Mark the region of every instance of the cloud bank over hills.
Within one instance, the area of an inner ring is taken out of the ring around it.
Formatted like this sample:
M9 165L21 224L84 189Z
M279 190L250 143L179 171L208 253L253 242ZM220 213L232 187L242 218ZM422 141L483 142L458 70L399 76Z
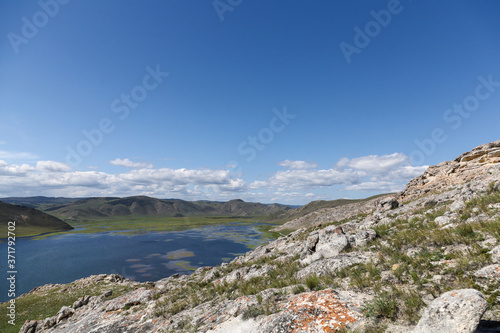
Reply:
M21 164L9 163L0 159L0 195L4 197L40 195L76 197L97 196L119 196L142 195L165 198L224 200L238 198L254 201L303 204L311 200L335 198L328 194L330 190L341 191L347 197L365 197L367 190L376 193L400 191L409 180L423 173L427 166L411 166L408 156L399 152L387 155L372 155L353 158L342 158L331 168L321 169L316 162L295 160L285 160L277 163L282 169L276 171L265 179L246 179L244 175L229 170L217 169L155 168L151 163L134 161L129 158L117 158L108 162L119 169L116 173L96 170L82 171L74 170L67 164L54 161L36 161ZM28 153L11 153L24 156L33 156Z

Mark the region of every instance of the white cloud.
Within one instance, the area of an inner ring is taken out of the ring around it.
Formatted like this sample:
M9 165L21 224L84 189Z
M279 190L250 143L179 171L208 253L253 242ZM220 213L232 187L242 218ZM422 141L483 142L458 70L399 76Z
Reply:
M37 158L39 157L35 154L27 152L10 152L2 150L0 150L0 159L18 159L16 160L23 159L32 160Z
M408 181L424 172L428 166L421 166L415 167L410 165L408 157L400 152L387 155L372 155L359 157L351 159L345 157L340 159L332 169L317 170L317 164L300 161L286 160L278 164L289 169L277 171L268 180L258 180L251 183L249 187L253 189L266 188L270 190L287 191L291 192L335 187L340 190L359 191L393 192L401 190ZM304 193L304 197L308 194Z
M151 164L146 163L142 162L134 162L128 159L129 158L122 159L118 158L114 160L111 160L109 163L116 166L122 166L132 168L142 169L143 168L153 168L153 165Z
M421 175L425 172L428 167L429 166L403 166L401 167L391 171L391 176L392 176L398 179L409 180Z
M227 193L241 192L247 188L244 179L237 178L228 171L204 169L198 170L161 168L163 169L134 169L126 172L114 174L95 171L70 171L70 167L63 163L52 161L38 161L35 166L26 164L16 165L0 160L0 193L5 196L21 196L38 195L61 196L114 196L147 195L161 197L177 197L181 194L187 197L196 196L203 197L206 193L210 193L215 197ZM58 173L54 177L54 172Z
M401 153L392 153L394 154L380 156L376 155L371 155L352 159L342 158L337 164L337 168L345 168L347 167L358 170L362 170L371 173L382 174L388 172L394 168L406 163L408 163L408 157Z
M411 166L404 154L397 153L383 156L372 155L350 159L346 158L341 159L331 169L318 169L317 164L312 162L286 160L279 164L286 169L279 170L266 179L255 180L248 183L236 172L230 170L153 168L150 164L133 162L128 159L117 159L110 162L115 165L131 167L123 172L112 173L95 170L72 171L68 164L52 161L40 161L30 164L13 164L0 159L0 196L27 196L36 195L77 197L94 196L117 196L146 195L161 198L176 198L190 200L216 200L225 201L236 198L248 201L291 203L295 204L313 200L331 200L339 197L339 190L344 196L347 190L350 197L364 197L365 191L382 193L402 190L407 182L425 171L425 166Z
M359 182L364 175L364 173L351 170L344 170L342 171L331 169L325 170L295 170L277 171L268 181L257 181L251 184L253 188L260 186L272 187L284 190L293 190L314 188L326 186L345 185Z
M27 164L18 165L12 164L8 164L6 161L0 160L0 175L17 176L21 176L26 174L27 172L36 170L35 169L35 168Z
M71 170L70 166L64 163L52 161L38 161L36 164L36 169L41 171L52 172L65 172Z
M404 189L404 185L400 184L395 184L394 182L386 181L369 181L367 182L363 182L358 184L347 186L344 190L355 191L369 191L390 192L398 192Z
M279 163L278 164L283 167L288 169L292 169L299 170L316 168L318 164L314 163L310 163L303 161L298 161L286 160Z

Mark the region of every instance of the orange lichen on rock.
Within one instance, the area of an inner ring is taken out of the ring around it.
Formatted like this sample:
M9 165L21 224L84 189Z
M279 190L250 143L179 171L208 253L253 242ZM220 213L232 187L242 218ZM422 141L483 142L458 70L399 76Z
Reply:
M344 327L348 324L354 322L359 318L360 314L349 309L343 303L339 301L337 294L331 289L321 290L322 291L303 293L293 298L282 306L282 311L275 316L267 323L273 325L279 322L289 327L291 333L306 332L334 332Z

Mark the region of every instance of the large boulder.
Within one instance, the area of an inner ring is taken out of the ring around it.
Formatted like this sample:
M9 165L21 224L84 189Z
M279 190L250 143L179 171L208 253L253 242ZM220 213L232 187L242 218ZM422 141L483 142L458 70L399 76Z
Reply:
M338 255L348 244L348 240L341 227L335 226L330 226L310 234L306 243L306 252L302 261L303 264L309 264L317 260L325 258L330 258Z
M59 311L57 314L56 321L56 323L58 323L67 318L71 316L75 313L75 310L67 306L63 306Z
M399 207L399 205L400 205L398 201L395 197L390 196L381 200L379 204L379 209L383 211L388 211Z
M428 306L418 324L412 333L448 332L446 333L459 333L474 332L476 329L482 316L487 308L488 304L481 293L474 289L464 289L446 292L436 299Z

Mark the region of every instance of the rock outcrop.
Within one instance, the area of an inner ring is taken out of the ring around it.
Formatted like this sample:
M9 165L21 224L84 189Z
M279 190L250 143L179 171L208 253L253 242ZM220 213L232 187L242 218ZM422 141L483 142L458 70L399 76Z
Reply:
M488 305L484 297L479 291L472 289L464 289L452 291L445 293L431 303L424 313L417 326L412 333L442 332L471 333L475 331L481 318L485 311Z
M424 174L410 181L407 185L405 190L400 193L398 199L402 201L409 201L424 195L445 190L451 186L460 185L471 182L489 183L491 181L497 189L500 188L500 182L498 182L498 173L500 173L500 140L494 142L475 147L472 151L464 153L452 161L443 162L435 166L429 167Z

